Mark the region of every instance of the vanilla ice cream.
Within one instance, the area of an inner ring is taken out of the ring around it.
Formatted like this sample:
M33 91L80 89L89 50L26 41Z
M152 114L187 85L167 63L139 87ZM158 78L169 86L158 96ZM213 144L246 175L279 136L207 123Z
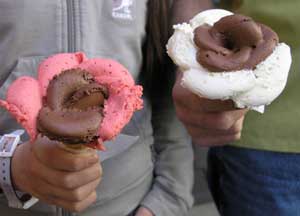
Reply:
M210 99L233 100L237 108L248 108L263 113L264 111L264 106L269 104L280 95L286 84L292 60L290 47L284 43L278 43L270 55L269 55L261 62L252 68L242 68L238 70L226 71L211 71L199 63L197 56L199 49L194 40L196 28L203 25L212 26L222 18L233 14L229 11L218 9L204 11L200 13L187 23L179 24L174 26L175 31L173 35L169 40L167 47L168 54L183 73L182 86L188 89L199 96Z

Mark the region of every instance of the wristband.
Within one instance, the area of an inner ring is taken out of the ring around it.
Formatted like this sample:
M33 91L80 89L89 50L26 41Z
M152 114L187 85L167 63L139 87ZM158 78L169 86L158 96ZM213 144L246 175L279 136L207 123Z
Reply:
M12 185L11 172L11 160L14 152L17 146L20 142L20 137L24 132L24 130L17 130L10 134L6 134L1 137L0 142L0 183L2 190L8 201L8 206L14 208L27 209L34 205L38 200L28 194L16 191Z

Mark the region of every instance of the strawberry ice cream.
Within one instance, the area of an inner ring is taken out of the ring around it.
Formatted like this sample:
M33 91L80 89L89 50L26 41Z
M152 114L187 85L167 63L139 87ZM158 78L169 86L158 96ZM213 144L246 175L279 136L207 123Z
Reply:
M89 73L96 85L103 86L108 92L109 97L105 98L101 111L103 116L96 135L98 139L94 142L92 147L100 149L104 148L102 142L112 139L119 134L122 129L130 120L134 112L142 108L142 87L135 84L131 74L120 64L113 60L97 58L91 59L87 59L84 53L68 53L58 54L50 57L41 63L38 70L38 80L31 77L21 77L12 83L7 92L6 100L0 100L0 106L5 107L27 131L31 139L34 140L39 132L37 128L38 124L37 122L39 114L42 109L47 98L47 92L49 84L63 72L72 69L81 70Z

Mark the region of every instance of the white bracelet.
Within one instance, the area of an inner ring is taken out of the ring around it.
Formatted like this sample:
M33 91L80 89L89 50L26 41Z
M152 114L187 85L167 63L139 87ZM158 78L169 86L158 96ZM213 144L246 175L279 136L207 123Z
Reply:
M9 207L15 208L28 209L39 200L27 194L20 192L16 192L12 184L11 177L11 160L14 152L17 146L20 142L20 137L24 132L24 130L17 130L10 134L3 135L0 140L0 184L3 191L8 201Z

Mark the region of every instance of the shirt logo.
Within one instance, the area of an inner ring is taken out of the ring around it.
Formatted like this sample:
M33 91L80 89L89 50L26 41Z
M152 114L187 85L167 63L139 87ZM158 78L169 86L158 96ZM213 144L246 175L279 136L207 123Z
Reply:
M113 0L113 3L112 16L115 18L126 20L133 20L132 8L133 6L133 0Z

